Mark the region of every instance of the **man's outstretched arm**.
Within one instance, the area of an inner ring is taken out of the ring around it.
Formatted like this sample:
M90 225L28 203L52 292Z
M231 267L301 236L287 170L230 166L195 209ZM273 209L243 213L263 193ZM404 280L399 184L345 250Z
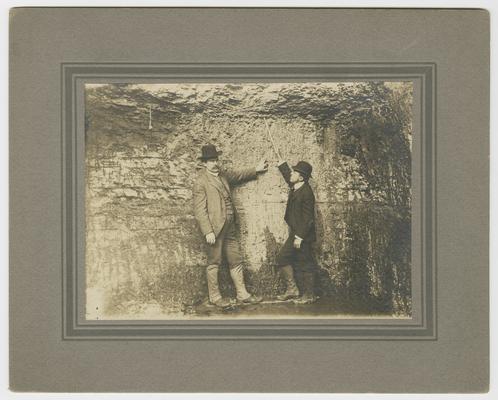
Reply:
M291 186L290 177L291 173L291 169L289 165L286 161L282 160L279 160L278 167L284 179L289 186Z
M230 185L236 185L247 181L257 179L258 174L266 172L268 168L268 162L263 159L255 167L238 170L227 170L223 172L225 176Z

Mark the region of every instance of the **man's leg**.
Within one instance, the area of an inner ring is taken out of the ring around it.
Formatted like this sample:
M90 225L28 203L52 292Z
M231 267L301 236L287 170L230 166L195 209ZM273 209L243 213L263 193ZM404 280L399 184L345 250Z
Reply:
M231 223L227 230L227 233L225 237L225 244L224 248L230 271L230 275L235 287L237 295L237 300L244 303L259 303L262 299L261 297L252 295L247 291L244 280L244 273L243 262L239 244L236 237L235 227L233 223Z
M301 272L302 296L296 301L302 304L314 303L318 299L315 292L315 272L317 267L312 252L311 244L309 243L303 242L301 249L297 251L298 255L296 258L296 265Z
M219 288L219 279L218 281L219 266L222 260L222 250L225 234L224 230L223 230L216 239L215 245L207 245L207 251L208 265L206 271L208 290L208 295L210 303L220 307L226 307L230 305L230 301L226 299L222 298Z
M283 301L299 297L299 290L296 284L293 271L293 267L290 265L280 266L280 273L285 283L286 287L286 291L282 294L277 296L277 300L281 300Z
M219 266L216 264L212 264L207 267L206 271L208 288L209 303L220 306L227 306L231 303L227 300L222 298L222 296L219 290L219 284L218 280Z
M316 302L318 298L315 294L315 288L314 290L315 281L314 272L302 271L302 280L303 294L297 301L302 304L308 304Z
M276 260L278 268L280 269L280 275L284 281L286 287L286 291L282 294L277 296L277 300L286 300L294 298L299 297L299 290L296 284L292 264L295 258L295 250L293 246L293 236L290 236L284 244L279 253Z
M243 301L251 297L251 295L246 289L244 280L243 269L243 264L236 265L230 265L230 275L234 284L236 290L237 296L237 301Z

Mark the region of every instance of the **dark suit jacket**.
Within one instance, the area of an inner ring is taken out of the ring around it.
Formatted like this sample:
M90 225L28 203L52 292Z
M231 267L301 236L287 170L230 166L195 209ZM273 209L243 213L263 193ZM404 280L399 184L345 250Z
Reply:
M223 195L223 190L230 192L230 187L256 178L257 174L254 168L245 169L234 171L221 171L218 179L207 172L204 167L199 173L194 183L193 192L193 196L194 214L203 235L214 232L217 237L222 229L225 223L227 215L226 207Z
M288 185L291 187L287 203L285 215L285 220L291 230L292 234L297 235L305 241L311 242L316 240L315 223L315 199L312 188L310 186L306 181L299 189L293 190L290 180L291 169L287 162L278 167Z

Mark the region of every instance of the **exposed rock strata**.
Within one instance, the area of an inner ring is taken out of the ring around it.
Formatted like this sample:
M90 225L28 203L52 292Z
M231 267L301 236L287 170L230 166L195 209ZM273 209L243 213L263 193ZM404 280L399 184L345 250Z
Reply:
M318 239L316 253L320 266L320 289L323 296L357 305L358 311L408 315L411 311L410 259L411 93L409 84L241 84L207 85L107 85L87 88L86 103L86 258L89 301L87 311L89 318L128 314L145 315L145 306L172 313L206 296L203 243L192 214L192 188L200 147L209 141L222 149L227 168L253 165L263 156L271 162L271 170L256 182L249 182L234 191L239 216L242 248L248 264L248 283L251 290L270 296L278 292L280 283L274 272L274 256L286 237L287 229L283 219L287 189L276 168L276 160L266 136L265 119L270 126L283 154L292 164L303 158L314 166L312 185L317 198ZM223 291L233 295L233 288L226 283ZM149 130L149 108L152 126Z

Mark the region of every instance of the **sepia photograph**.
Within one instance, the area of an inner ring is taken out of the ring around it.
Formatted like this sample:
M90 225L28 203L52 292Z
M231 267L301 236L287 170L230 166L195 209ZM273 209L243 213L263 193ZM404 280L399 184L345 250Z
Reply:
M86 320L200 320L340 318L412 319L411 221L412 177L413 82L409 81L362 81L328 82L112 83L85 83L85 268Z
M490 390L490 334L489 223L490 12L483 8L444 9L283 7L14 7L8 11L9 57L8 108L9 220L8 323L8 388L12 393L97 394L203 393L215 395L302 394L485 393Z

